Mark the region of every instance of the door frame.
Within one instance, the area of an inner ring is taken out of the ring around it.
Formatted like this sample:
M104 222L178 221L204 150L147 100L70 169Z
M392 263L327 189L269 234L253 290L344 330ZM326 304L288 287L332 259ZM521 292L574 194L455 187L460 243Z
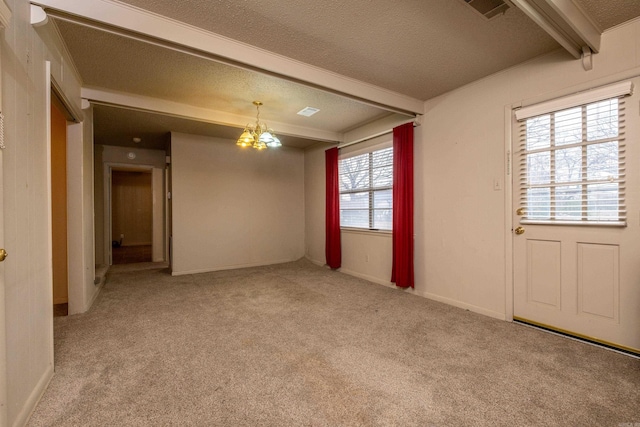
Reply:
M149 172L152 177L152 200L160 199L166 204L164 196L165 192L164 186L165 180L166 170L152 165L142 164L134 164L111 162L105 162L103 170L104 212L104 227L103 231L104 239L104 254L108 261L109 266L113 265L112 248L112 171L115 170L125 169L131 171ZM167 255L167 240L165 234L167 219L165 204L159 208L152 207L152 253L154 248L159 243L162 247L162 252L164 256L164 262L168 262ZM162 225L161 227L162 237L157 244L154 238L157 231L155 226L156 210L162 213ZM161 183L163 188L156 188L155 181L153 178L155 169L159 170L163 173Z
M6 320L5 315L5 285L4 264L0 262L0 425L6 425L7 421L7 383L6 356L6 337L5 324ZM3 159L3 146L0 149L0 201L4 202ZM4 243L4 209L0 209L0 248L5 248ZM3 110L2 105L2 55L0 50L0 112ZM4 33L2 24L0 26L0 34ZM0 4L4 5L4 1L0 0Z
M68 255L75 251L82 252L82 245L78 246L77 239L73 239L72 236L83 234L84 223L75 221L70 213L72 205L82 205L82 192L74 191L70 186L74 184L69 178L70 168L79 166L70 163L69 159L75 149L83 146L82 133L77 132L76 125L82 125L83 113L77 110L64 94L63 90L52 74L50 61L46 61L47 86L48 94L46 102L49 110L47 114L48 161L50 169L48 173L49 179L49 245L51 251L53 250L52 221L51 215L53 191L51 184L51 174L52 170L51 159L51 133L52 129L50 109L54 102L66 120L66 157L65 161L66 189L67 195L66 199L67 227L66 239L67 253L67 277L68 313L72 314L84 311L85 302L83 294L84 282L84 265L79 260ZM51 279L53 282L53 265L51 265Z
M6 351L6 337L5 324L6 320L5 315L5 298L4 265L0 262L0 425L6 425L7 421L7 388ZM3 0L0 0L0 35L4 41L4 31L8 26L10 22L12 13ZM3 148L0 148L0 201L4 202L3 159ZM4 210L0 208L0 248L4 248ZM0 112L3 112L2 99L2 85L3 81L2 56L2 51L0 47Z
M505 202L504 206L505 224L505 321L513 322L514 304L514 275L513 264L514 260L513 239L514 236L513 231L513 169L512 165L513 153L513 135L514 115L513 110L521 105L512 104L504 106L504 161L505 169L504 180Z
M640 78L640 67L585 82L572 86L557 89L546 92L542 95L532 97L504 106L505 164L505 249L505 320L513 322L514 318L514 288L516 284L514 276L514 259L515 255L514 248L514 212L515 208L513 194L515 177L513 170L513 163L514 153L518 144L516 140L518 136L514 130L517 125L514 110L523 107L555 99L627 80L632 80ZM570 334L575 337L580 338L580 334Z

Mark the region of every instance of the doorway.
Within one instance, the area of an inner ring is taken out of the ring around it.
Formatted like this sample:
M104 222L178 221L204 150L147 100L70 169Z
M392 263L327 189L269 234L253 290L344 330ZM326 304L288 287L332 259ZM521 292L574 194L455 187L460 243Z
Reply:
M111 220L112 226L111 236L112 248L112 264L124 264L146 262L152 262L153 218L152 182L152 172L148 170L113 169L111 185L112 203L112 216Z
M52 248L53 302L53 310L54 316L66 316L68 312L68 258L67 235L67 120L56 95L52 93L51 112L51 190Z

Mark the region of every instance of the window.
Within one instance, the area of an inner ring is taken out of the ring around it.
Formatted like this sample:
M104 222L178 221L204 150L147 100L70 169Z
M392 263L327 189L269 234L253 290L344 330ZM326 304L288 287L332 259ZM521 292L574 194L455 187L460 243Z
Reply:
M623 98L614 97L591 102L525 118L521 123L520 168L520 202L525 211L522 223L625 225L626 215L624 198L625 188L624 109Z
M393 173L393 149L391 147L339 160L340 210L340 226L369 229L392 230L392 195Z

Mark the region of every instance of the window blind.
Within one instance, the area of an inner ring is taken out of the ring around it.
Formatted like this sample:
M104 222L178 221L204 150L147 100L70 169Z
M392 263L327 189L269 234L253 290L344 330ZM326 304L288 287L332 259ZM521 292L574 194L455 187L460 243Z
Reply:
M618 94L612 97L520 119L519 171L520 205L525 210L520 223L529 223L579 225L626 225L625 193L626 189L625 148L624 132L625 128L624 98Z
M342 159L339 162L340 206L340 226L347 227L388 230L392 229L393 150L393 149L392 147Z

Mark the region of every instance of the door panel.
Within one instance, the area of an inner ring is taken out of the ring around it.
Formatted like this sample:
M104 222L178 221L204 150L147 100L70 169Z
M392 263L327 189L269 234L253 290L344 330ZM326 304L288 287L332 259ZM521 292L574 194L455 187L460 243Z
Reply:
M560 310L561 272L560 268L561 262L561 247L560 242L556 241L532 240L527 239L527 244L527 302L541 304Z
M584 243L578 243L578 314L585 316L594 316L598 320L607 320L618 323L619 303L619 245L607 245Z

